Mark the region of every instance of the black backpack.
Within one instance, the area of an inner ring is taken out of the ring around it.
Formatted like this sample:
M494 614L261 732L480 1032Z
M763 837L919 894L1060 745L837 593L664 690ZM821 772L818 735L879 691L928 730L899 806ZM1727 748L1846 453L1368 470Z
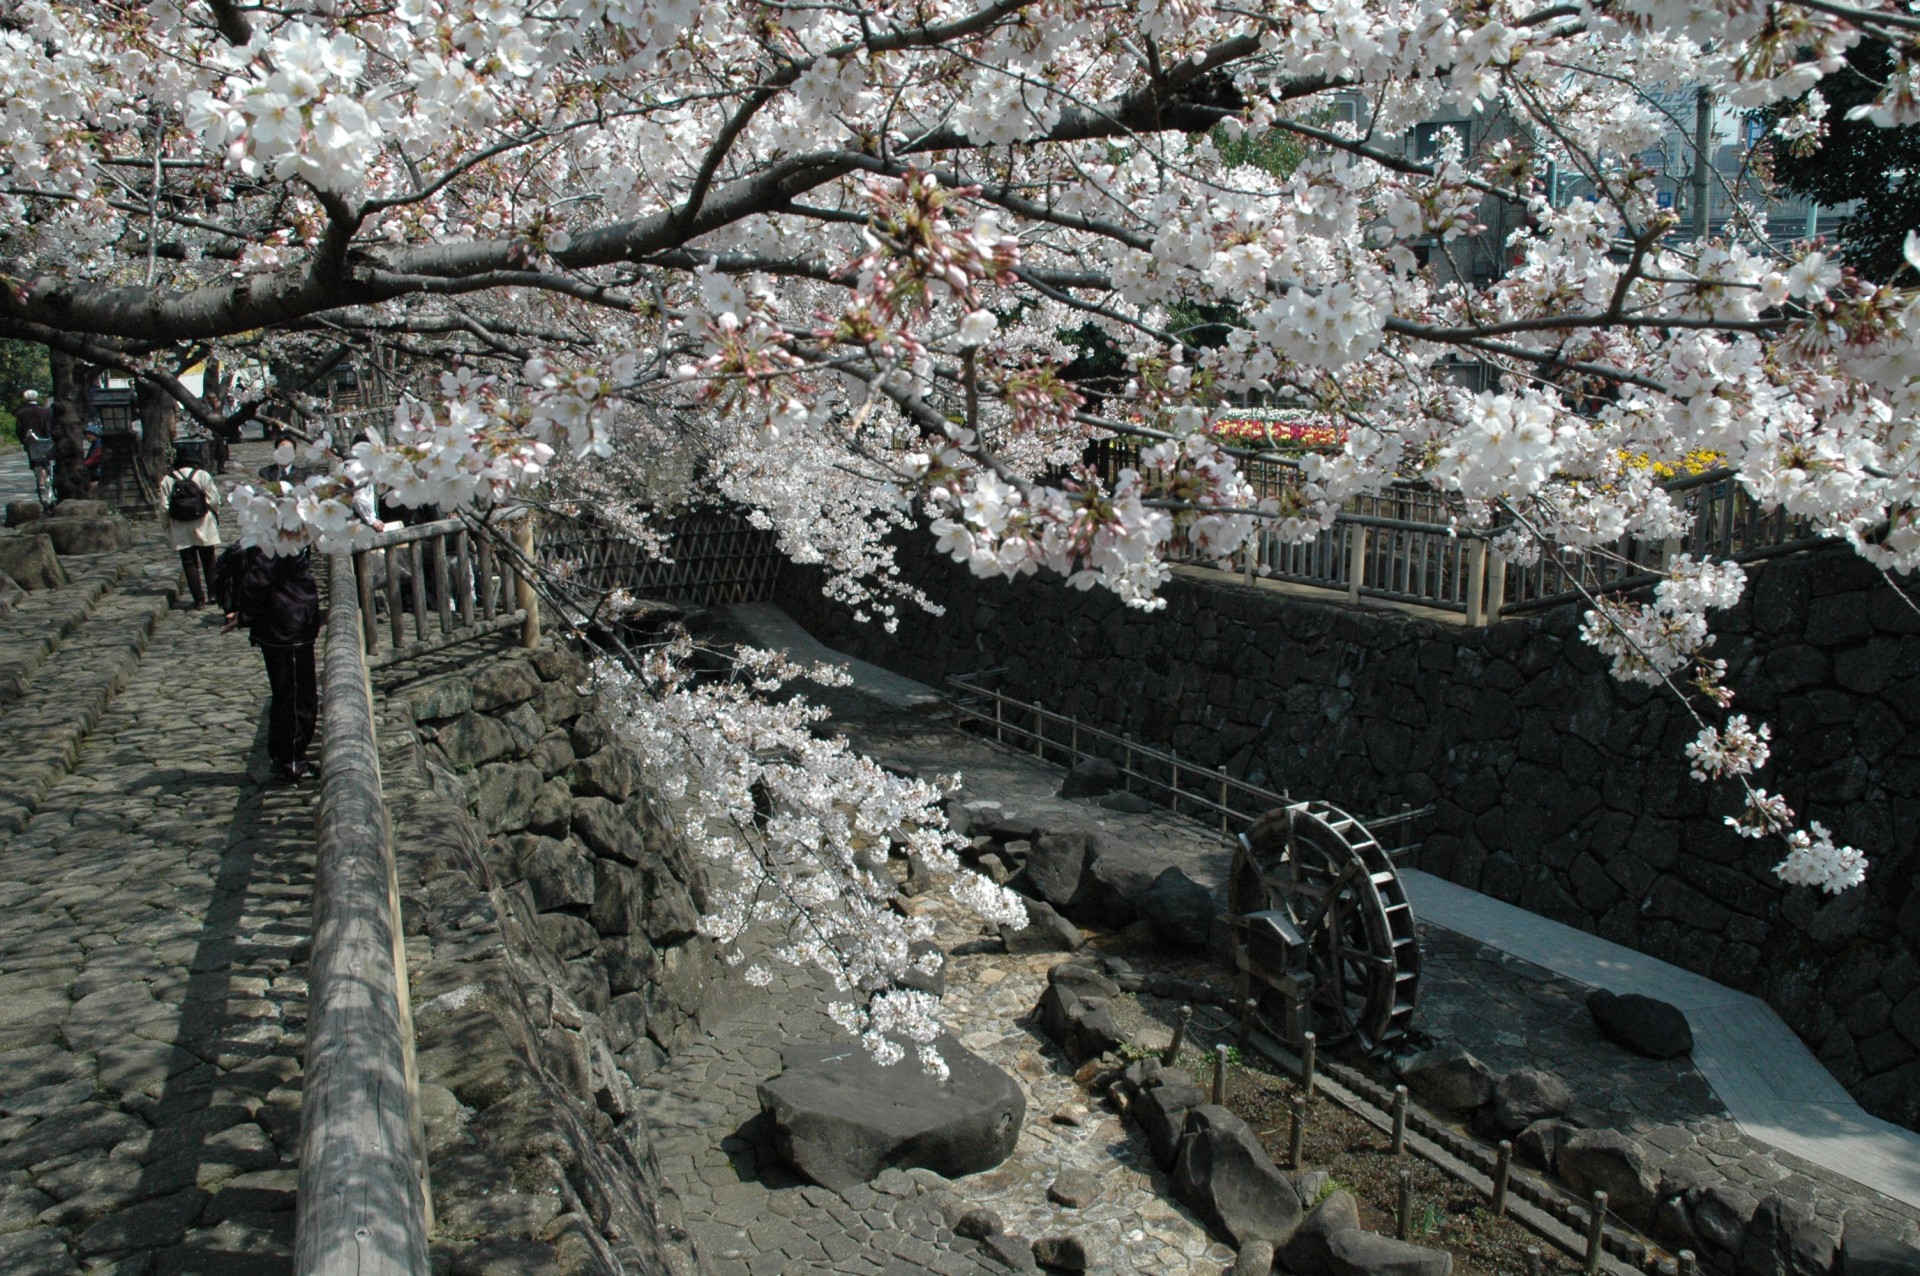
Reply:
M199 522L209 511L208 497L201 484L192 476L192 472L176 472L173 476L175 481L169 496L168 515L172 521Z

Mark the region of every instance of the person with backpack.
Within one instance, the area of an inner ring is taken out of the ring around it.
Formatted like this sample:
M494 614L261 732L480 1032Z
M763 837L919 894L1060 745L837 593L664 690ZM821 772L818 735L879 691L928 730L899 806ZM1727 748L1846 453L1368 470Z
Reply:
M270 555L258 547L246 547L233 562L232 571L223 560L223 576L234 576L235 609L227 614L223 633L244 626L263 656L270 685L268 752L278 776L298 782L315 774L306 756L314 732L318 705L314 646L321 622L316 583L311 572L309 549L286 555Z
M182 465L167 474L159 484L159 502L167 519L170 544L178 551L192 597L192 608L203 606L207 600L207 587L213 580L215 552L222 542L216 512L220 499L218 485L209 472L189 465Z

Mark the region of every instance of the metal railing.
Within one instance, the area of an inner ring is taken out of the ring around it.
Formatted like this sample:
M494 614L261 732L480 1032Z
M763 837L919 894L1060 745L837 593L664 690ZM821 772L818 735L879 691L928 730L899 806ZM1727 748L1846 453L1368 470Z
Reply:
M378 533L369 547L352 555L358 616L370 666L376 667L517 627L524 647L538 645L540 623L538 602L528 571L534 538L530 511L511 511L493 516L495 522L509 528L515 552L501 553L490 538L456 518ZM390 637L390 648L382 654L379 612L383 604Z
M351 556L337 553L328 560L331 618L325 638L325 750L313 886L313 939L308 973L309 1005L302 1097L295 1244L296 1276L416 1276L427 1271L431 1210L391 829L383 795L358 590L345 586L355 569Z
M1266 813L1294 801L1285 789L1277 792L1229 775L1224 765L1209 769L1171 752L1135 741L1130 734L1110 732L983 684L1004 672L998 668L948 677L945 683L960 693L949 701L963 725L969 724L998 743L1068 767L1081 760L1100 758L1116 764L1126 792L1134 792L1136 783L1176 814L1192 818L1217 817L1221 833L1231 832L1233 824L1249 825ZM1406 824L1434 813L1434 806L1361 819L1370 831ZM1411 852L1417 844L1408 844L1387 852L1395 856Z

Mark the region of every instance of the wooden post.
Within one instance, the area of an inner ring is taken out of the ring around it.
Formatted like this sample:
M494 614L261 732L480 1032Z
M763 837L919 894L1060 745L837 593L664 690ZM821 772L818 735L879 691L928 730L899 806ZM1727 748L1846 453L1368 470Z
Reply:
M540 623L538 602L532 582L523 565L516 564L514 571L517 605L525 614L522 626L520 645L524 648L538 648L540 641ZM534 543L533 514L529 511L514 527L514 539L523 563L531 563Z
M1212 1102L1216 1105L1224 1105L1226 1094L1226 1075L1228 1064L1228 1045L1221 1043L1214 1047L1214 1071L1212 1083Z
M1541 1276L1544 1263L1544 1255L1542 1247L1536 1246L1528 1246L1524 1252L1524 1259L1528 1276Z
M386 589L389 617L389 628L393 646L397 649L405 646L404 615L401 600L399 572L404 555L400 546L392 545L384 548L383 555L387 573Z
M1179 1010L1178 1015L1170 1043L1162 1055L1162 1066L1171 1068L1176 1061L1183 1044L1194 1013L1192 1005L1183 1005Z
M1395 1085L1393 1094L1391 1154L1396 1157L1404 1156L1406 1135L1408 1104L1408 1088L1404 1085Z
M1313 1097L1315 1089L1317 1042L1315 1033L1307 1030L1302 1037L1302 1073L1301 1088L1307 1098Z
M426 621L427 606L426 599L426 572L424 548L422 540L413 540L407 548L411 568L410 601L413 611L414 627L416 640L424 642L427 638Z
M1229 816L1227 811L1229 791L1227 769L1224 765L1217 768L1217 773L1220 784L1220 804L1222 808L1220 820L1220 826L1222 834L1229 833Z
M449 568L448 537L441 535L433 538L431 550L441 632L443 636L451 633L454 629L453 606L450 589L451 575Z
M456 556L456 569L460 622L463 627L470 627L474 622L474 608L476 585L469 533L464 528L455 534Z
M1498 1145L1498 1153L1493 1181L1491 1209L1495 1217L1502 1217L1505 1212L1510 1179L1513 1145L1511 1140L1501 1139Z
M1350 523L1348 527L1349 545L1349 577L1347 601L1351 604L1357 604L1360 599L1360 592L1365 580L1366 568L1367 528L1364 524Z
M1599 1270L1608 1200L1608 1194L1603 1190L1597 1190L1593 1193L1583 1270L1586 1276L1595 1276Z
M377 652L379 632L374 612L374 599L370 567L370 552L361 550L353 555L356 599L363 631L364 651L369 656Z
M1412 1207L1413 1203L1412 1172L1409 1168L1399 1171L1398 1188L1397 1231L1398 1239L1408 1243L1412 1238Z
M490 536L482 536L477 547L480 601L483 620L490 622L496 618L499 596L499 584L495 575L495 552Z
M1305 1123L1306 1123L1306 1099L1299 1095L1294 1095L1290 1101L1291 1125L1289 1135L1289 1167L1297 1173L1303 1168Z
M1488 551L1488 542L1482 538L1476 538L1473 542L1469 554L1469 565L1466 595L1467 623L1469 627L1480 627L1486 623L1485 605L1486 574Z
M1496 623L1500 618L1503 607L1506 584L1506 562L1498 553L1489 553L1489 574L1485 620L1487 624Z

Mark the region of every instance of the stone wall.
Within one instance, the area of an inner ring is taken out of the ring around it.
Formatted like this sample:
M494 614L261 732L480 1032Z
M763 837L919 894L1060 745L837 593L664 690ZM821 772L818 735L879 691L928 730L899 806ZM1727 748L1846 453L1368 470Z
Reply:
M693 932L703 883L684 846L641 792L637 765L578 690L586 667L569 653L446 653L442 676L381 687L383 779L394 822L435 1215L435 1271L668 1272L695 1269L671 1186L662 1182L633 1086L691 1035L718 966L709 942Z
M1920 614L1845 549L1797 555L1754 567L1747 597L1714 626L1740 707L1772 723L1775 755L1761 782L1873 858L1868 887L1832 898L1781 885L1770 872L1780 848L1738 839L1721 821L1737 804L1734 789L1691 782L1682 750L1696 729L1667 695L1615 682L1577 634L1579 611L1569 606L1476 631L1379 609L1357 610L1211 573L1184 573L1164 590L1164 611L1130 612L1102 591L1072 592L1053 580L980 581L917 542L904 548L908 576L948 609L941 619L904 611L893 637L822 597L815 574L789 569L779 601L823 642L936 685L947 675L1003 666L1005 691L1255 782L1374 815L1434 802L1419 867L1765 997L1870 1111L1912 1126L1920 1121L1920 892L1915 880L1920 794Z

